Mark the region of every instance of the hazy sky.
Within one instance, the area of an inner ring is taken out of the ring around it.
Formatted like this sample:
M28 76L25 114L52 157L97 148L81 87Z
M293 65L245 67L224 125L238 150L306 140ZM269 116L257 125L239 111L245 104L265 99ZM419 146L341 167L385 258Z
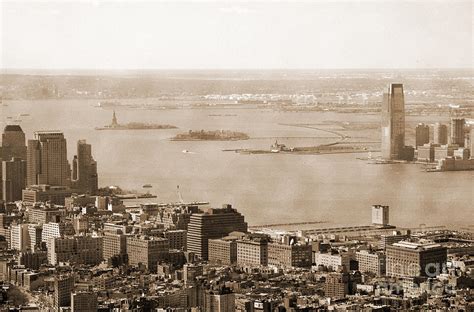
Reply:
M472 67L472 1L394 1L357 1L249 2L236 1L192 2L174 1L170 2L134 1L109 2L101 1L1 1L1 68L86 69L115 69L234 68L238 69L297 68L437 68Z

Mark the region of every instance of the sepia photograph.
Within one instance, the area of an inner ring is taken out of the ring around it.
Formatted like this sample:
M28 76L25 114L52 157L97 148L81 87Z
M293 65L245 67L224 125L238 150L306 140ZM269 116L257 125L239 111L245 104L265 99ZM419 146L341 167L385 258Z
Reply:
M0 312L311 312L474 311L474 141L473 0L0 0Z

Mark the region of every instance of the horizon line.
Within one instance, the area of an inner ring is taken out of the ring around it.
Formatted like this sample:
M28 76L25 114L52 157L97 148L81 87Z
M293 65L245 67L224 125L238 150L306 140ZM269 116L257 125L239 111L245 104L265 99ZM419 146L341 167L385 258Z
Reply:
M381 67L370 67L364 68L360 67L348 68L341 68L335 67L333 68L102 68L98 69L90 68L4 68L0 69L0 75L16 74L31 75L39 75L49 73L55 73L74 72L78 73L91 72L169 72L208 72L212 71L217 72L223 72L227 71L242 72L248 71L257 72L264 72L279 71L283 72L288 71L379 71L414 71L418 70L433 71L452 71L456 70L461 71L472 71L474 68L470 67L427 67L421 68L413 67L399 67L395 68L389 67L385 68Z

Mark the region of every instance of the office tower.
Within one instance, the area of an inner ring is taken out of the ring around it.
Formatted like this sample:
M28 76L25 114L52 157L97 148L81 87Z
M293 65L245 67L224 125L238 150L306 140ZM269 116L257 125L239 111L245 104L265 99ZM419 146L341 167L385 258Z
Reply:
M74 235L74 230L71 224L72 223L60 222L47 222L49 223L44 223L42 226L42 235L41 233L42 242L47 244L50 240L52 238L59 238L68 235Z
M3 183L3 174L2 161L11 161L13 157L22 160L26 160L26 156L27 150L25 142L25 135L22 129L19 125L7 125L4 130L0 147L0 200L2 200L5 195L3 195L4 190ZM10 185L6 187L13 186ZM15 183L14 181L11 182Z
M435 243L418 243L403 241L386 246L386 272L388 276L402 277L407 276L415 277L417 276L434 277L442 273L446 265L447 257L447 248Z
M381 276L385 275L386 265L386 258L384 254L380 252L370 252L366 250L356 251L356 260L358 263L358 270L363 273L370 272L376 274L377 276Z
M463 118L452 118L451 121L451 128L450 143L452 144L456 144L461 147L464 147L465 133L464 135L465 119Z
M223 238L217 239L208 239L208 258L209 262L222 265L231 265L236 263L237 259L237 242L236 244L237 237L230 237L228 236Z
M29 251L25 252L21 252L19 255L18 260L18 265L21 265L28 269L37 270L42 266L40 265L46 264L47 262L47 255L46 251L38 251L36 252Z
M389 224L389 206L377 205L373 205L372 208L372 224L381 226L385 226Z
M92 194L96 194L98 189L97 163L92 156L91 145L87 144L85 140L79 140L77 144L77 153L74 157L72 165L73 166L72 177L72 187L82 192Z
M385 159L401 159L401 158L405 144L405 118L404 97L403 84L391 84L387 92L383 94L382 113L382 144L381 148L382 152L382 157Z
M208 260L208 240L211 239L221 238L229 234L234 231L247 232L247 224L244 220L244 216L239 213L230 205L224 205L224 208L218 209L209 209L203 213L192 214L188 225L187 242L187 251L192 252L204 260Z
M169 240L169 248L171 249L186 250L186 245L187 231L183 230L169 230L163 233L164 237L165 238Z
M5 160L1 162L1 180L1 184L2 190L0 199L2 199L6 202L11 202L23 199L22 198L22 191L26 186L26 161L16 157L14 157L9 160Z
M325 297L336 299L343 299L349 292L349 275L346 273L330 273L326 276L325 287Z
M268 244L268 265L280 267L310 267L312 262L312 246L308 244L302 244L294 242L275 242Z
M25 141L25 135L22 129L19 125L7 125L4 129L2 136L2 144L0 148L0 159L9 160L14 157L26 160L27 152Z
M430 131L429 126L424 124L425 123L421 123L417 125L415 131L415 145L416 147L421 146L430 142L430 138L429 133Z
M20 224L16 225L12 225L11 228L10 235L11 235L10 239L11 249L17 250L21 252L23 252L29 250L31 246L29 237L28 224Z
M81 292L76 292L71 294L71 312L96 312L98 309L98 303L97 294L93 292L85 291L79 291Z
M169 241L164 238L149 236L138 236L140 237L129 236L127 239L127 247L126 245L129 261L130 266L144 266L148 270L152 272L156 272L158 262L166 260L168 258L169 250Z
M27 185L37 185L42 184L54 186L61 186L70 187L70 168L67 157L67 145L63 133L58 131L39 131L35 133L35 140L28 140L27 165Z
M246 265L251 266L264 266L268 265L268 237L253 237L253 235L244 238L237 241L237 264L244 266Z
M48 242L48 262L53 265L57 265L61 262L69 262L74 264L91 265L97 265L103 260L102 253L102 237L80 236L73 236L75 237L50 238Z
M115 256L122 256L127 254L127 240L124 234L117 233L113 233L105 232L103 239L103 256L104 260L108 260Z
M54 295L53 300L54 307L56 311L60 311L60 307L69 307L71 303L71 294L74 289L74 276L62 276L55 278L54 284Z
M448 130L446 125L438 123L436 123L434 127L434 140L433 140L435 144L446 145L448 142Z

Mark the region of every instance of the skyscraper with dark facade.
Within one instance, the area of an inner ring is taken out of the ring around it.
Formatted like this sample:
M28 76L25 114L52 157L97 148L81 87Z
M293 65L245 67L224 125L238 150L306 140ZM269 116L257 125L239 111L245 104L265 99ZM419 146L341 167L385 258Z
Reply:
M451 122L450 143L459 145L460 147L464 147L465 139L464 126L465 128L465 119L463 118L453 118L452 117Z
M97 163L92 156L92 149L90 144L87 144L85 140L79 140L77 144L77 153L74 157L72 165L72 187L82 192L92 194L97 194L98 186Z
M63 133L59 131L39 131L35 133L35 140L28 140L27 165L27 185L32 185L45 184L55 186L70 186L71 174L70 168L67 157L67 145Z
M445 145L448 143L448 130L446 124L436 123L434 127L434 138L433 142L436 144Z
M388 89L383 95L382 112L382 147L381 145L382 157L385 159L399 159L403 158L405 143L405 112L403 84L391 84Z
M430 139L430 134L429 136L430 131L429 126L423 123L421 123L417 125L415 131L416 133L415 142L416 140L415 147L422 146L425 144L429 143Z
M234 231L247 232L248 227L243 215L242 215L230 205L224 205L224 208L218 209L212 208L203 213L192 214L188 225L187 242L187 252L193 252L198 256L205 260L208 260L208 239L214 239L221 238Z
M71 302L71 294L74 289L74 276L61 276L54 279L54 290L53 303L55 311L60 311L60 307L69 307Z
M2 144L0 150L0 158L4 160L9 160L13 157L19 158L26 161L27 149L25 142L25 135L22 129L19 125L7 125L4 129L2 136Z
M27 149L25 142L25 135L22 129L19 125L7 125L4 130L0 147L0 199L8 198L10 202L11 196L10 190L16 194L16 186L13 190L11 187L24 184L25 178L26 178L26 171L23 171L25 176L20 176L16 175L11 171L12 159L14 158L18 159L12 163L16 163L21 160L26 161ZM9 169L8 177L4 177L2 161L7 161L9 165L6 165ZM5 186L9 191L8 196L3 194ZM5 179L10 182L8 185L4 186L2 181Z
M22 198L22 191L26 186L26 161L20 158L14 157L7 161L1 161L1 169L2 173L1 178L1 183L2 191L0 192L2 195L0 198L7 202L11 202L23 199Z

